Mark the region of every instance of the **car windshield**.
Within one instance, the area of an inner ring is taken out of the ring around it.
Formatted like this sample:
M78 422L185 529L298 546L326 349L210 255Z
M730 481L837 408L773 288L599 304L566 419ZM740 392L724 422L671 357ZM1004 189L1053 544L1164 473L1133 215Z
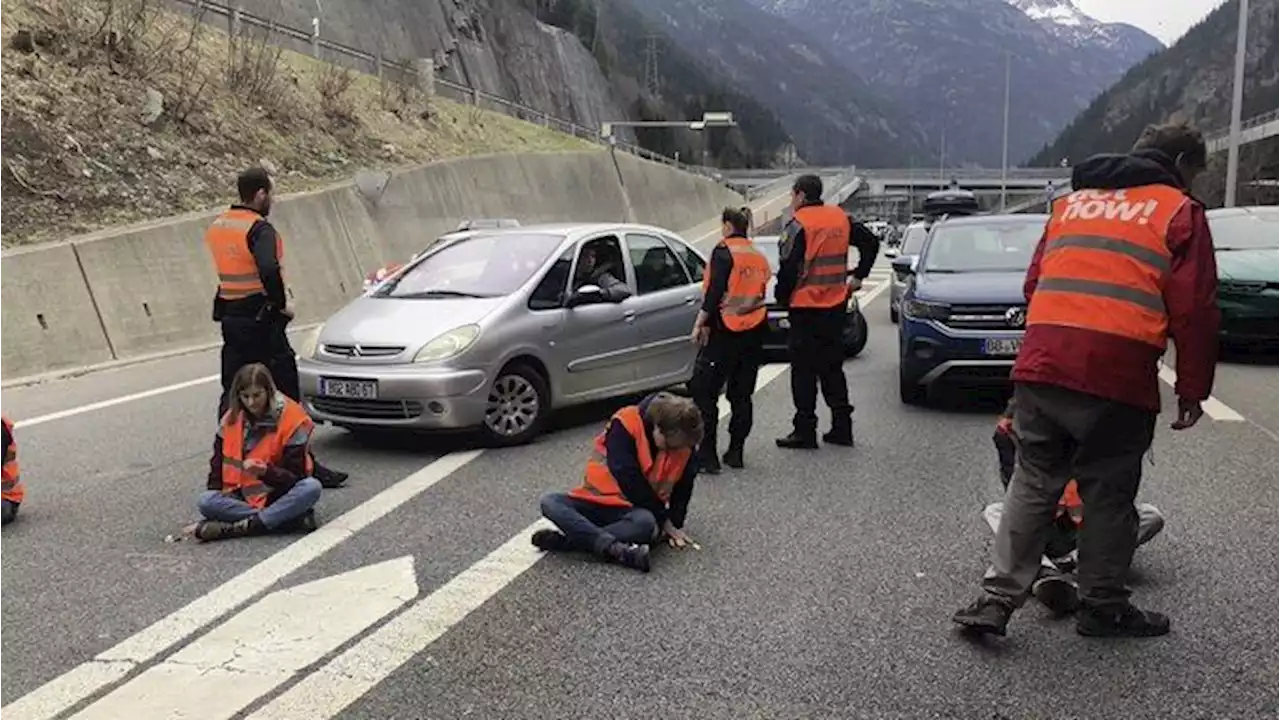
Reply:
M998 271L1025 271L1029 265L1031 257L1044 229L1044 218L1039 218L1028 221L1004 221L986 224L973 224L943 225L936 228L927 246L922 266L925 271L946 273Z
M1275 249L1280 247L1280 233L1277 228L1280 223L1280 212L1264 212L1213 217L1209 218L1215 249L1221 251L1261 249Z
M428 254L393 281L381 287L374 295L378 297L427 299L436 298L497 297L510 294L526 283L532 276L562 244L564 236L551 234L499 234L495 235L480 235L449 243L443 248Z
M925 226L921 224L917 224L909 227L901 244L901 255L914 255L919 253L928 234Z

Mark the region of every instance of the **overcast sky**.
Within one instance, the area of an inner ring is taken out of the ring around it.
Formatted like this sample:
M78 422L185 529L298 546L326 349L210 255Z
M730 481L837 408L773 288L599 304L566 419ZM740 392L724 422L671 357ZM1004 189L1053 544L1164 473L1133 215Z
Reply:
M1225 0L1076 0L1077 6L1085 13L1103 21L1128 23L1144 29L1168 45L1172 44L1192 26Z

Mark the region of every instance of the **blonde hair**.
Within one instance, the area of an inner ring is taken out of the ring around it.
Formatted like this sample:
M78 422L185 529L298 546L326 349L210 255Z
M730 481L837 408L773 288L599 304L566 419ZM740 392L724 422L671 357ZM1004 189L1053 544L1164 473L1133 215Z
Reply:
M701 442L704 430L701 413L691 399L674 395L668 392L658 392L648 404L645 415L662 433L672 444L694 446Z
M248 389L255 388L265 390L269 398L274 398L277 392L273 377L267 367L260 363L251 363L240 368L234 376L228 391L227 404L229 417L234 421L238 421L246 415L253 417L244 406L239 394Z

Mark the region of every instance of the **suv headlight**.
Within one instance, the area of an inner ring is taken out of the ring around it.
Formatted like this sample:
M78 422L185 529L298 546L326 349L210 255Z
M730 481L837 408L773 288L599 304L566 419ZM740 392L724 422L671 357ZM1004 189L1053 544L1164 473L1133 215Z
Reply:
M474 324L459 327L444 333L425 344L415 355L413 362L418 363L434 362L452 357L460 353L473 344L480 333L480 327Z
M296 350L298 357L310 359L315 357L319 344L318 341L323 329L323 324L310 330L304 332Z
M938 303L933 303L913 299L903 303L902 310L903 314L912 319L932 320L944 320L949 317L950 309L949 305Z

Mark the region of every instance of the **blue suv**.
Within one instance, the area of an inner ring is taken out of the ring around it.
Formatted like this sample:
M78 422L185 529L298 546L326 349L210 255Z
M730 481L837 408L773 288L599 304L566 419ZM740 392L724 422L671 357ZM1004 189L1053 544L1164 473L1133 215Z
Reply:
M1026 271L1049 216L1026 214L942 218L932 226L919 256L895 258L892 269L909 277L902 297L899 328L899 376L901 401L914 405L925 404L931 388L939 384L1005 385L1025 333L1026 305L1023 290Z

